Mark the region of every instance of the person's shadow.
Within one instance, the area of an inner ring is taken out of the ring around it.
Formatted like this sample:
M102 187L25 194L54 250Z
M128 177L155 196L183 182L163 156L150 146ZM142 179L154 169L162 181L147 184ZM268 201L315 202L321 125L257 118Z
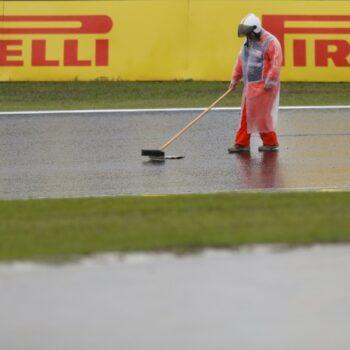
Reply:
M238 161L238 172L241 177L241 183L244 188L254 189L254 188L258 189L279 188L283 187L282 175L279 170L279 166L278 159L279 155L278 152L262 152L261 157L255 158L254 159L250 153L240 153L235 155Z

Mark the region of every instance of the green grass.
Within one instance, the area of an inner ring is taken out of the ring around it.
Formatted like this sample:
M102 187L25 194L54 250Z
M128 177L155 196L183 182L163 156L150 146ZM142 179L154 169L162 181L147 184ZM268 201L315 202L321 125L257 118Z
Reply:
M247 244L274 243L297 245L320 243L350 242L350 192L339 193L286 193L278 194L258 193L172 196L162 197L131 197L12 201L0 201L0 260L66 258L77 255L108 251L153 251L164 250L187 251L209 247L234 247ZM4 111L23 110L131 108L180 107L208 106L227 89L227 83L221 82L100 82L38 82L0 82L0 109ZM349 105L350 83L282 83L281 105ZM220 106L240 106L241 89L221 102Z
M0 260L67 258L78 255L107 251L151 251L166 250L184 252L207 247L233 247L261 243L277 243L291 245L304 245L316 243L350 242L350 192L330 193L244 193L153 197L128 197L106 198L5 201L0 201Z
M167 82L129 82L95 81L93 82L0 82L0 110L5 111L34 110L77 109L140 108L181 107L207 107L227 90L228 82L199 82L189 81ZM283 83L281 90L281 105L349 105L349 99L350 83ZM242 85L237 92L229 96L221 102L219 106L240 106Z

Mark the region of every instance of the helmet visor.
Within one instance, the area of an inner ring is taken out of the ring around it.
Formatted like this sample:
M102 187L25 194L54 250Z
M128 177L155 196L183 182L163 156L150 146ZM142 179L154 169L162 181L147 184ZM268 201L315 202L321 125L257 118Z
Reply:
M238 36L241 37L245 36L253 32L256 27L255 25L251 26L243 24L239 24L238 29Z

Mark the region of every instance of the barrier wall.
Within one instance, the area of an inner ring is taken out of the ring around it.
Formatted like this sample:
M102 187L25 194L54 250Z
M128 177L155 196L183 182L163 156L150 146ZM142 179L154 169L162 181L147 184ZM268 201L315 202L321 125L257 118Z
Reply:
M184 0L59 1L0 1L0 80L89 80L98 79L121 80L166 80L183 79L206 80L229 80L233 64L243 42L236 34L237 23L248 13L253 12L262 18L263 26L277 36L282 43L285 57L282 75L283 81L350 81L350 1L280 1Z

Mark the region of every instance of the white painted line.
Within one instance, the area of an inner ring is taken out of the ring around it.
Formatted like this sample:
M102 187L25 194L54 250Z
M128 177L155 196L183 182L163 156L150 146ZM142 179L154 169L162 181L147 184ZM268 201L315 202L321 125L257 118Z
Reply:
M174 112L178 112L203 111L208 107L201 107L199 108L161 108L129 109L107 109L85 110L54 110L32 111L10 111L0 112L0 115L6 116L15 115L42 115L65 114L75 114L108 113L143 113ZM341 106L282 106L278 108L281 110L320 110L343 109L350 109L350 105L345 105ZM215 111L238 111L242 108L238 107L217 107L212 109Z
M25 197L17 197L13 198L9 197L1 198L1 201L17 201L19 200L24 201L52 199L69 199L78 198L82 199L99 198L103 198L136 197L160 197L179 196L202 195L228 194L245 193L279 193L318 192L324 193L333 192L350 192L350 186L346 185L342 186L336 186L314 187L289 187L284 188L280 187L276 188L260 188L238 189L234 189L230 191L197 192L188 192L166 193L137 193L139 194L132 193L122 194L90 195L82 195L72 196L68 195L54 196Z
M272 188L262 188L236 189L229 191L224 191L202 192L193 192L165 193L143 194L129 195L131 196L154 197L161 196L196 195L205 195L224 194L247 193L283 193L306 192L350 192L350 185L336 186L331 186L319 187L290 187L282 188L284 187Z

